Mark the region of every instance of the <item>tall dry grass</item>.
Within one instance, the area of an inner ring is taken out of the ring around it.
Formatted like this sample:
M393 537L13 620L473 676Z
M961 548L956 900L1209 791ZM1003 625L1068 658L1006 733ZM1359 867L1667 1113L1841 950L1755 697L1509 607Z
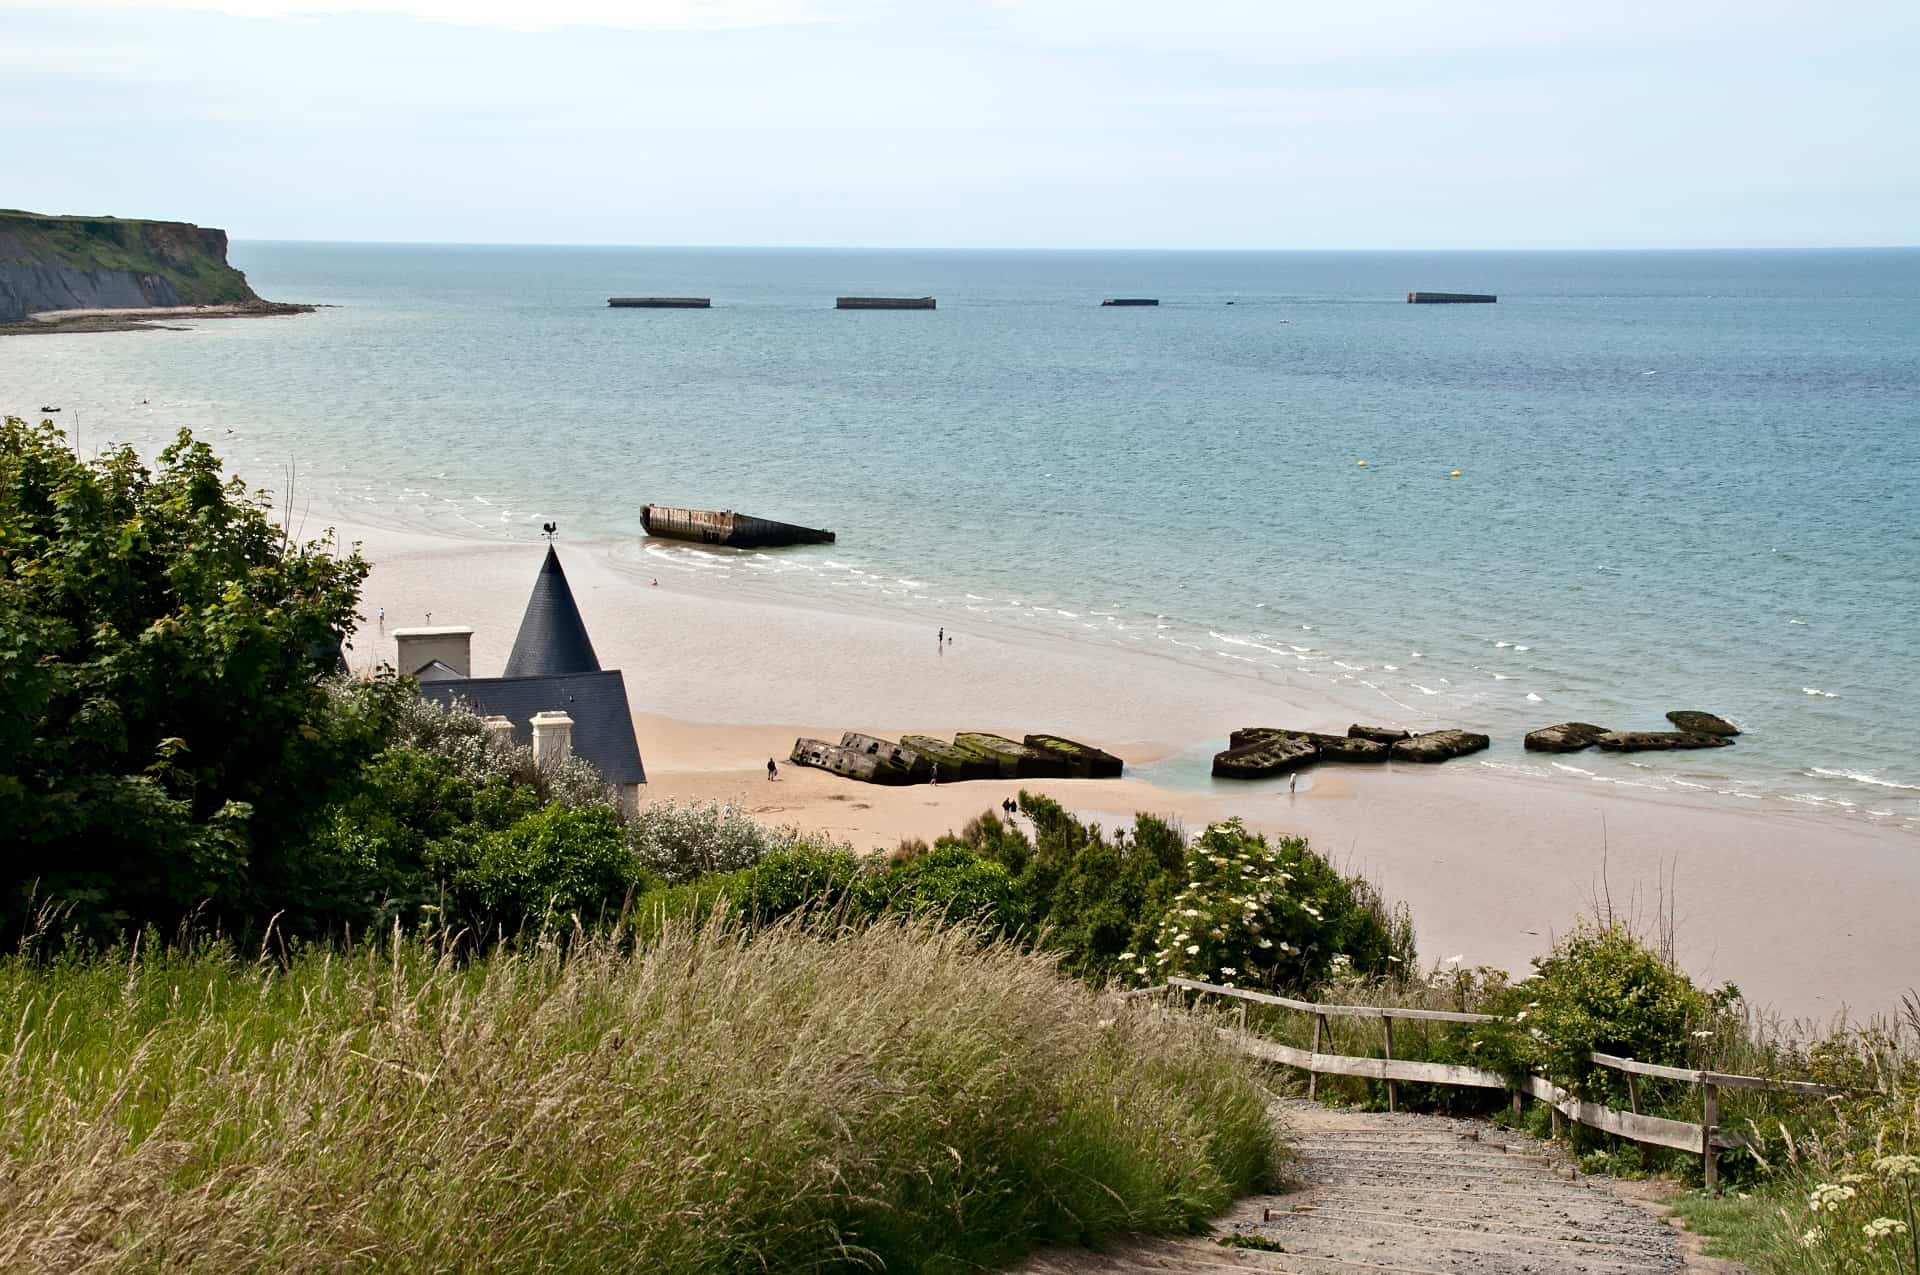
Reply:
M616 934L463 961L428 941L396 938L350 954L310 951L283 963L247 963L220 949L0 962L0 1269L47 1271L701 1272L821 1269L958 1270L1006 1259L1037 1241L1086 1241L1120 1230L1184 1230L1271 1175L1277 1155L1261 1095L1203 1025L1127 1011L1036 957L928 922L893 922L839 935L794 922L747 935L720 922L667 924L639 950Z

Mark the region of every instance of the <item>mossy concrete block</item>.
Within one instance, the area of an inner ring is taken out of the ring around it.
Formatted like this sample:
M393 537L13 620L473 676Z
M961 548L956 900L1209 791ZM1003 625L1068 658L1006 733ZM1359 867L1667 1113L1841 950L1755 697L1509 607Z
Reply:
M1070 765L1063 756L1033 748L998 735L982 732L966 732L955 735L955 748L967 753L992 758L997 765L999 775L1004 778L1064 778L1070 775Z
M1628 732L1612 731L1601 734L1594 741L1601 750L1616 752L1660 751L1714 748L1733 745L1734 740L1728 736L1680 731L1662 732Z
M1070 778L1117 778L1121 776L1124 766L1122 759L1103 750L1055 735L1039 734L1027 734L1023 742L1030 749L1059 756L1068 763Z
M1412 738L1411 732L1405 730L1372 725L1354 724L1349 727L1347 737L1372 740L1390 745L1404 739Z
M1212 773L1215 778L1258 779L1293 771L1318 759L1320 751L1317 745L1300 736L1276 734L1216 754L1213 760Z
M1732 737L1741 733L1737 727L1723 718L1711 713L1697 710L1673 710L1664 715L1679 730L1686 733L1714 735Z
M1578 751L1592 746L1598 737L1608 733L1607 728L1589 723L1577 722L1564 722L1527 733L1523 740L1526 750L1559 753Z
M930 736L918 735L903 735L900 741L902 745L927 758L931 766L938 766L938 779L942 782L996 778L1000 774L998 760L956 748L953 744Z
M1491 745L1488 735L1453 729L1445 729L1426 733L1397 741L1391 745L1391 760L1427 763L1438 763L1486 749Z

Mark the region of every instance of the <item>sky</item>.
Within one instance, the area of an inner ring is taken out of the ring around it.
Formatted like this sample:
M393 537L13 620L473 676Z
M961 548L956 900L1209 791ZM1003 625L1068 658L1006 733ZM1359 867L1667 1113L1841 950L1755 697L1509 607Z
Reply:
M187 220L226 227L235 238L497 243L700 244L957 248L1588 248L1908 245L1920 243L1920 10L1915 0L1449 0L254 0L0 0L0 206Z

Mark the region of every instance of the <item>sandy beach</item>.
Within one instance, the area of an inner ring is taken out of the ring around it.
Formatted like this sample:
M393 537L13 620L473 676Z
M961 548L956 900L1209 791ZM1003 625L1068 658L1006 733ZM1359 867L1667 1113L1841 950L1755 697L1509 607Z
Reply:
M770 600L702 579L652 574L608 545L561 543L561 555L603 666L624 670L649 779L644 800L729 801L768 822L826 831L864 850L949 831L1019 789L1012 781L887 790L784 764L795 737L973 731L1062 733L1110 749L1147 777L1107 781L1029 781L1026 786L1111 825L1148 810L1196 826L1235 815L1267 833L1304 835L1342 865L1364 872L1414 913L1423 957L1520 971L1603 895L1651 928L1663 896L1672 899L1681 960L1698 979L1737 982L1753 1005L1817 1021L1889 1010L1920 981L1920 932L1911 915L1920 893L1920 843L1910 833L1810 811L1746 810L1718 801L1515 774L1469 760L1438 767L1317 768L1298 786L1151 783L1159 762L1252 722L1344 731L1351 707L1260 681L1213 674L1149 655L961 630L952 646L937 648L932 630L886 614L837 613ZM504 666L543 547L456 539L338 523L374 564L350 658L357 671L393 657L390 629L425 622L473 625L474 673L489 676ZM765 780L767 758L782 762L779 783Z

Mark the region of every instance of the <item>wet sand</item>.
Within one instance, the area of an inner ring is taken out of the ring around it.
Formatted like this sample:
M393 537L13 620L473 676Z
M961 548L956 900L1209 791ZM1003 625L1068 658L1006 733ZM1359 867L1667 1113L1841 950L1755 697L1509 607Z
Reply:
M1600 898L1652 929L1663 897L1672 899L1681 960L1698 979L1737 982L1752 1002L1797 1018L1886 1011L1920 981L1920 839L1898 829L1853 823L1814 811L1744 810L1720 801L1514 774L1465 760L1438 767L1316 768L1291 795L1284 781L1243 785L1117 781L1029 781L1026 786L1111 825L1141 810L1173 816L1192 828L1233 815L1266 832L1301 835L1411 907L1426 962L1452 958L1519 971ZM730 801L768 822L826 831L864 850L950 831L1020 788L1010 781L885 790L784 764L795 738L857 729L876 734L1052 731L1105 747L1153 775L1166 758L1253 721L1343 731L1351 709L1310 693L1190 668L1150 655L963 631L942 649L923 625L880 614L841 614L767 600L708 581L651 576L598 545L562 544L561 556L603 666L624 670L649 779L646 800ZM357 671L394 656L384 629L424 623L473 625L475 674L496 674L504 664L543 551L538 544L507 545L342 525L375 565L362 600L368 622L349 655ZM767 758L781 762L777 784L764 777Z

